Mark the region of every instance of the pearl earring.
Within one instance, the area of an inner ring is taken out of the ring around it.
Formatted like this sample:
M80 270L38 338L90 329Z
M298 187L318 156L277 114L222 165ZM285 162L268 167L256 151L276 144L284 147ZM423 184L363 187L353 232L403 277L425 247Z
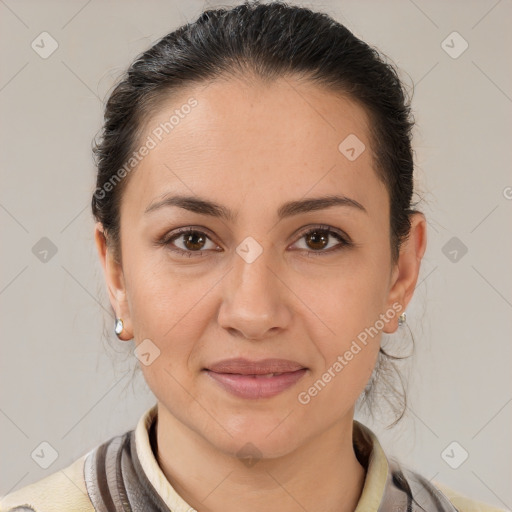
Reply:
M116 318L115 323L115 327L114 329L115 333L118 337L120 340L120 335L124 328L123 322L122 319L118 318Z

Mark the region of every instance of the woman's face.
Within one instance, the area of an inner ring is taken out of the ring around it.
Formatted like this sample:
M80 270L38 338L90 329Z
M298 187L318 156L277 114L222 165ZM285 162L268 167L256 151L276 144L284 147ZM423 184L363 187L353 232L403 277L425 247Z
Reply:
M149 120L141 145L151 137L156 144L131 173L120 207L122 267L109 260L106 269L112 304L124 322L126 339L135 338L145 379L160 403L180 422L219 449L234 454L249 441L265 456L274 457L287 453L337 424L351 424L355 403L371 375L379 351L381 331L395 332L400 305L405 306L410 297L391 260L388 193L374 171L366 113L351 100L289 78L266 85L256 82L250 85L232 79L189 88L170 100ZM293 361L306 370L295 374L297 379L272 397L266 385L276 391L283 379L261 384L262 377L232 377L247 384L245 396L228 389L205 369L222 360L241 357L253 361L273 358ZM344 195L349 201L315 206L315 199ZM161 203L177 195L192 198L181 206ZM174 114L172 129L161 129ZM193 227L192 237L177 231Z

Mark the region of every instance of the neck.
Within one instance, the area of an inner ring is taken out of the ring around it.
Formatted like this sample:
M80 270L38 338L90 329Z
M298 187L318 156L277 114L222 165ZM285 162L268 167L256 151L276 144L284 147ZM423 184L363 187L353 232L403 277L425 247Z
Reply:
M277 458L263 458L252 464L243 464L239 459L218 450L210 443L178 420L159 402L156 429L157 461L167 479L179 495L192 507L203 512L238 512L242 509L247 512L266 511L295 512L299 510L322 510L326 512L346 512L355 510L363 488L366 471L357 459L352 442L353 414L333 425L319 435L288 454Z

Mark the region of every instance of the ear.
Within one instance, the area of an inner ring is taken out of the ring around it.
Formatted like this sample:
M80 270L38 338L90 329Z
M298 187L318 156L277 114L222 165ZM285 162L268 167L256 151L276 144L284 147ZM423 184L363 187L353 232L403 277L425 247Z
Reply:
M391 307L394 303L398 303L403 307L393 320L387 323L383 331L387 333L394 333L398 327L398 316L405 311L413 295L418 278L421 262L426 249L427 239L427 225L425 217L422 213L415 213L411 215L411 227L409 237L402 245L397 263L393 269L390 284L390 289L387 301L387 310L395 308Z
M122 340L127 341L133 338L133 332L127 299L123 272L121 264L115 261L112 251L108 248L104 231L101 223L97 222L95 226L95 241L101 263L104 271L110 302L115 312L117 318L121 318L123 322L124 328L122 332L119 336Z

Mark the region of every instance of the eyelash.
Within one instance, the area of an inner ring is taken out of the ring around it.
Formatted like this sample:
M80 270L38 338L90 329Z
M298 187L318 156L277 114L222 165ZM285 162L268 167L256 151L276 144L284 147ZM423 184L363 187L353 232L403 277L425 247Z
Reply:
M335 237L341 244L327 250L320 250L316 251L312 250L306 250L309 256L321 256L327 254L331 254L344 248L354 245L353 243L329 226L325 225L318 225L304 232L300 235L299 240L313 233L322 232L328 237ZM206 233L198 229L188 227L186 228L182 228L174 232L163 237L158 243L161 245L165 246L170 250L184 257L201 256L204 251L187 251L172 246L172 242L184 235L196 234L203 235L210 239ZM305 249L297 249L301 251Z

